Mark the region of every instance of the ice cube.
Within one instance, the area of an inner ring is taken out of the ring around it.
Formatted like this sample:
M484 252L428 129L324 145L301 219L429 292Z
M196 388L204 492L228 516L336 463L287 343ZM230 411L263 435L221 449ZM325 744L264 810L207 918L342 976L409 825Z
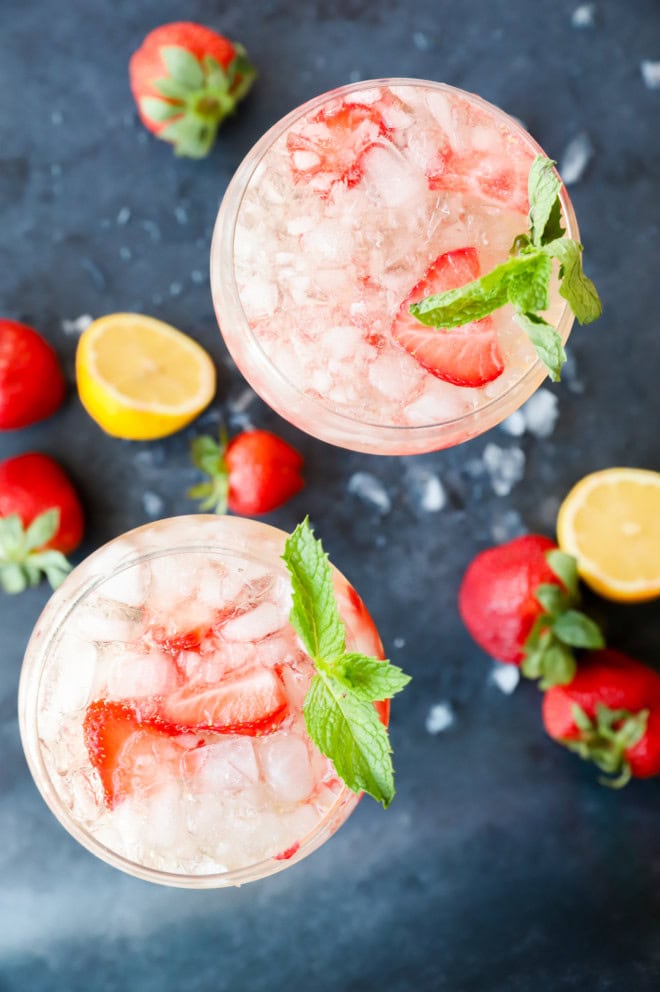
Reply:
M344 218L343 220L323 220L317 223L312 230L303 236L302 243L305 254L315 259L321 259L342 260L350 256L351 246L351 231Z
M416 204L422 209L428 190L426 177L392 144L373 144L365 153L362 160L363 176L361 187L370 197L386 207L399 207L405 205L413 212Z
M277 307L279 299L279 291L277 285L259 275L255 275L241 286L240 293L241 303L249 319L272 316Z
M256 744L259 761L265 780L272 790L278 801L285 803L295 803L304 801L310 794L314 785L308 750L304 741L299 737L280 732L260 739Z
M593 27L595 20L596 3L583 3L574 9L571 18L571 23L573 27L580 28L586 28Z
M510 436L519 437L525 433L526 425L525 416L521 410L516 410L500 424L500 429Z
M423 374L407 362L403 353L393 350L381 352L376 360L370 363L368 373L371 384L390 400L394 403L405 404L408 399L418 387Z
M259 779L259 772L252 739L235 735L187 753L185 760L185 774L196 779L195 788L207 790L211 793L218 791L242 789L249 785L255 785Z
M64 318L61 322L62 331L67 335L79 335L83 333L92 322L93 320L92 316L88 314L83 314L78 317L70 320Z
M286 621L286 617L275 604L268 602L262 602L253 609L225 623L222 628L222 637L228 641L258 641L278 631Z
M113 645L112 650L104 652L95 684L95 693L118 699L130 697L135 698L156 695L165 695L177 688L178 674L173 659L166 654L157 652L142 652L130 646Z
M141 611L133 607L98 596L90 596L80 604L72 614L70 622L71 633L79 639L95 642L106 641L132 641L141 630Z
M490 681L506 695L512 694L520 682L520 671L519 667L513 664L506 664L495 662L494 666L491 673Z
M406 483L409 495L414 503L421 509L427 512L436 512L442 509L446 503L446 495L440 479L436 474L421 466L410 466L406 474Z
M58 642L51 662L44 673L40 694L40 732L47 737L57 733L62 721L62 717L82 710L90 702L97 660L97 652L94 644L84 638L80 638L70 633L65 633Z
M645 86L650 89L656 89L660 88L660 61L644 60L640 64L640 68Z
M147 596L150 578L148 568L136 565L118 571L99 588L105 598L127 606L138 607L145 603Z

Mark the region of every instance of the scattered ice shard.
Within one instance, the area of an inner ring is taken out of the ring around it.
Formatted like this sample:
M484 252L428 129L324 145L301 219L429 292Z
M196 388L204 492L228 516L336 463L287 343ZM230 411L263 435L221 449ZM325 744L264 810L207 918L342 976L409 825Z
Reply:
M126 225L130 219L131 215L131 211L129 207L123 206L119 211L117 215L116 221L117 225L122 226Z
M415 505L427 512L438 512L446 505L446 494L441 481L437 475L429 470L420 466L412 466L407 473L407 480L409 492Z
M594 26L595 18L596 3L584 3L576 7L572 14L571 21L573 27L580 28L588 28Z
M506 542L527 533L527 529L519 513L514 510L507 510L497 515L491 526L491 534L495 542L500 543Z
M454 724L455 718L453 710L450 703L446 702L441 702L431 706L425 721L425 726L428 733L436 735L446 730Z
M416 31L413 35L413 44L418 51L427 51L431 49L432 45L432 41L428 34L421 31Z
M504 496L509 494L517 482L521 480L524 474L525 464L525 454L520 448L502 448L490 442L486 447L483 454L483 461L489 476L493 490L497 496Z
M519 667L514 664L504 664L499 662L495 662L491 673L490 680L501 691L507 695L512 694L518 685L521 677Z
M61 330L67 335L77 335L82 334L85 329L94 321L90 314L83 314L78 317L70 320L64 318L61 322Z
M145 512L150 518L157 518L163 510L164 502L161 496L154 492L150 491L145 491L142 496L142 505Z
M516 410L500 424L500 428L507 434L514 437L520 437L525 433L526 425L525 416L521 410Z
M640 63L640 68L644 83L648 89L656 89L660 88L660 61L644 60Z
M559 171L566 185L573 185L581 180L594 153L594 149L590 137L585 131L580 131L567 145L561 158Z
M401 637L396 637L393 641L393 646L398 649L404 648L406 643L405 639Z
M363 501L372 505L382 514L387 514L391 509L391 499L383 483L370 473L364 472L355 472L348 481L348 492L353 494Z
M551 435L555 427L559 412L557 396L547 388L541 388L526 402L522 409L522 413L524 417L526 429L537 438L545 438Z

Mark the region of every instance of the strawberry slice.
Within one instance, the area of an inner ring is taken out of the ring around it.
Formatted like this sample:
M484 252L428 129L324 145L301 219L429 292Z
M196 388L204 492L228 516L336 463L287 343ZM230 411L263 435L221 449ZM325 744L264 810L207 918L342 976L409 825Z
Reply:
M365 149L381 138L388 136L389 132L381 114L375 107L358 103L342 103L338 107L321 109L311 120L306 120L299 130L290 132L287 142L291 168L296 183L305 183L317 191L322 198L327 198L335 184L342 183L349 187L357 185L362 177L361 157Z
M97 699L88 706L83 725L84 738L91 764L100 776L106 808L112 809L122 800L138 789L144 791L163 783L171 773L172 764L178 761L184 749L173 738L173 731L149 719L142 718L134 706L124 701Z
M282 682L275 671L260 667L254 667L242 672L239 676L213 684L184 686L163 700L160 714L162 719L178 731L213 731L217 733L258 736L270 733L280 725L288 710L288 704Z
M428 371L438 378L458 386L479 387L495 379L502 373L504 366L493 323L490 317L448 331L426 327L409 313L410 305L432 295L462 286L478 277L480 270L476 248L470 247L447 252L437 258L401 305L392 324L391 333L395 340Z

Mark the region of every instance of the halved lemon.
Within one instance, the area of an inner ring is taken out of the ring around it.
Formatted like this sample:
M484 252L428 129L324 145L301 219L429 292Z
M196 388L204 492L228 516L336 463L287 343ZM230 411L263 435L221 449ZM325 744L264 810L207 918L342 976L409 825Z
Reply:
M97 319L81 335L76 356L76 377L81 402L91 417L110 435L131 440L145 440L163 437L178 431L194 419L212 400L216 386L215 366L207 352L191 338L171 326L152 317L134 313L115 313Z
M558 542L562 550L577 558L579 573L586 583L603 596L616 601L639 602L660 596L660 472L630 468L610 468L586 476L574 486L560 507L557 525Z

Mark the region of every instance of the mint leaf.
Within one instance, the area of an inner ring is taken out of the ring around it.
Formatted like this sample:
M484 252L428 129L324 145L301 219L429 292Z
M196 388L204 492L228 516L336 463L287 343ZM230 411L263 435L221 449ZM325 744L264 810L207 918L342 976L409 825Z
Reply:
M315 537L306 517L286 541L283 557L291 577L293 603L290 614L290 621L316 668L303 708L308 733L317 748L332 761L339 776L351 790L367 792L386 807L394 796L393 772L388 734L378 716L373 702L390 698L407 684L409 677L399 668L388 662L346 650L345 629L335 600L331 566L321 543Z
M403 670L389 662L355 653L344 654L343 663L334 670L335 677L351 689L356 697L369 702L373 702L389 699L404 688L412 680Z
M315 661L329 662L342 656L345 651L345 629L335 601L331 566L320 542L315 539L307 517L286 541L284 558L292 579L293 604L290 616L290 622L298 634L308 654Z
M165 64L170 78L190 92L197 90L203 86L205 79L203 70L197 58L185 48L180 46L163 46L160 50L160 56Z
M552 381L559 381L561 376L561 369L566 359L566 353L560 336L556 329L549 324L540 316L531 312L523 313L514 313L514 319L523 329L530 339L538 356L547 370Z
M555 620L552 628L555 635L561 642L567 645L579 648L597 649L605 647L605 641L598 625L583 613L575 610L568 610Z
M530 205L529 218L532 242L539 247L543 245L549 235L556 236L556 227L558 222L556 217L559 192L561 188L561 182L554 169L555 163L551 160L543 156L537 156L531 165L528 181L528 192Z
M368 792L385 807L389 805L395 794L391 752L387 731L380 721L372 703L357 698L340 683L325 673L315 674L304 704L304 715L309 735L321 752L332 761L338 775L353 792Z
M552 261L547 255L539 253L522 256L525 261L525 266L518 271L512 271L507 280L507 291L509 300L517 310L522 312L544 310L549 306L548 288L552 270Z
M579 595L579 585L577 563L575 557L557 549L553 549L546 553L546 561L551 569L564 585L573 602L577 602Z
M561 281L559 291L561 296L566 299L578 321L582 325L590 323L597 319L602 313L602 305L594 284L584 273L582 267L582 245L572 239L562 238L551 242L545 246L544 251L550 256L558 259L560 263L559 273Z

